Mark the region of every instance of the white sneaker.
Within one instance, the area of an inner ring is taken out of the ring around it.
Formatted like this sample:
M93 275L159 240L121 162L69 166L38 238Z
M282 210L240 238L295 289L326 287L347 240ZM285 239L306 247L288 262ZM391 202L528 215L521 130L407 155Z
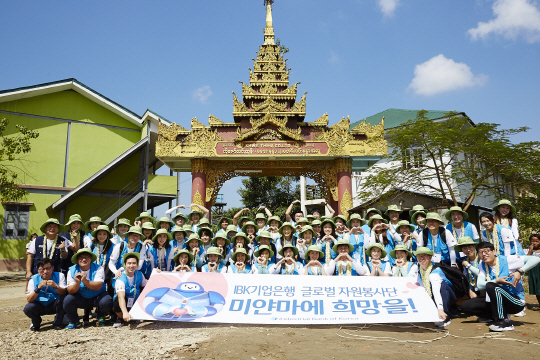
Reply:
M523 317L527 314L526 313L525 307L523 310L515 314L513 314L514 316L519 317Z
M447 326L451 324L451 320L449 319L448 319L444 321L434 322L435 325L442 328Z
M118 320L114 322L113 327L114 328L119 328L124 326L124 322L122 320Z

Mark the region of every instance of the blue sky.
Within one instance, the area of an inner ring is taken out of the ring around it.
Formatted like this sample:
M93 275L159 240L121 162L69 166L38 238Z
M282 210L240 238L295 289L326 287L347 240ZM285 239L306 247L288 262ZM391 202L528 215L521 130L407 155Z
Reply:
M339 0L276 0L273 12L275 34L290 51L287 55L291 82L300 82L299 93L308 92L306 121L312 121L328 111L331 124L348 115L356 121L389 108L463 111L475 122L500 123L504 128L528 126L532 129L515 141L536 140L540 129L537 107L540 97L540 6L537 0ZM73 77L140 115L148 108L188 128L192 116L207 124L208 115L212 114L224 121L232 121L232 90L241 95L240 81L248 82L248 69L263 38L265 15L263 0L205 1L10 1L2 3L1 24L0 89L10 89ZM237 178L224 185L225 201L234 206L240 206L236 192L241 182ZM182 174L185 203L189 201L190 174Z

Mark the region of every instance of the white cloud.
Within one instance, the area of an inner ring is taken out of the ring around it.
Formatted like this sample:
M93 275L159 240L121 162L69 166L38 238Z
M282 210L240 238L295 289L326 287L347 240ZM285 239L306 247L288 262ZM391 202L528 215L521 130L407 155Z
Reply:
M456 63L454 60L446 58L444 55L440 54L425 62L415 66L414 73L414 77L408 88L414 91L414 94L430 96L441 93L455 90L477 86L481 86L487 81L488 76L483 74L475 75L472 73L470 67L464 63Z
M382 12L385 17L392 17L394 14L395 10L399 4L400 0L377 0L378 5L380 8Z
M193 94L193 98L197 100L202 104L205 104L207 100L212 94L212 92L210 86L206 85L199 88L195 90Z
M338 62L339 62L339 59L340 61L338 54L333 51L331 51L330 58L327 60L331 63L334 64Z
M528 43L540 41L540 11L535 0L496 0L493 5L493 11L495 18L487 22L479 22L477 27L467 30L473 40L484 39L490 34L501 35L508 39L515 39L522 34Z

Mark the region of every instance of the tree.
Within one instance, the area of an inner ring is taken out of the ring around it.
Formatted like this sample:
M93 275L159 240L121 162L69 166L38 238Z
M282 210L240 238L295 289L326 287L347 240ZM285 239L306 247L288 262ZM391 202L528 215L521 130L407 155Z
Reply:
M4 133L10 121L4 118L0 120L0 136L1 140L0 155L0 196L2 202L9 201L17 201L24 197L28 192L18 187L18 175L22 170L12 162L24 160L19 155L27 153L31 151L30 140L39 137L39 132L30 130L21 125L17 124L15 126L18 131L15 135L7 137Z
M357 196L364 201L377 197L384 197L390 190L401 189L425 193L439 197L449 207L464 202L464 211L468 208L476 196L486 193L495 194L498 198L507 197L512 187L519 188L538 182L540 171L540 155L538 142L532 142L513 144L508 137L525 132L529 128L499 129L499 124L481 123L475 125L469 118L453 112L447 113L445 121L434 122L426 117L427 110L420 110L415 120L410 120L399 127L388 130L386 134L389 145L388 154L383 157L383 161L370 167L363 178Z
M522 191L521 196L517 197L515 205L518 213L517 216L519 224L520 236L524 241L524 247L529 246L529 236L532 234L540 234L540 184L535 184Z
M254 215L260 206L265 206L271 211L273 215L279 216L284 220L286 210L290 203L295 200L300 198L300 194L299 177L251 177L242 180L243 187L238 190L238 193L241 197L243 205L247 208L252 209L252 215Z

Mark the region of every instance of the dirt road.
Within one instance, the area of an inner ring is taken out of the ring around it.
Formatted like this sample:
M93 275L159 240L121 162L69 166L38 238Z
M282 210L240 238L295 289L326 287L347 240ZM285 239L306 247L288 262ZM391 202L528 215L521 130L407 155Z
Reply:
M501 335L492 333L487 336L504 336L501 338L481 338L489 331L486 325L477 323L475 317L455 318L447 329L449 334L438 332L432 324L416 324L430 329L373 326L363 329L349 326L340 330L340 326L259 326L156 322L147 322L118 329L90 327L71 331L55 331L49 328L53 316L47 316L41 332L33 333L28 330L30 322L22 311L25 304L24 281L0 281L0 359L24 358L56 359L60 357L96 360L97 356L104 359L168 358L179 359L296 359L304 358L325 359L355 358L366 356L373 358L409 359L413 357L421 359L452 359L456 358L479 359L507 359L511 357L522 359L536 357L540 350L540 313L528 309L525 317L513 318L515 330ZM360 338L359 336L384 337L391 341L384 342ZM407 340L422 341L426 343L401 343L394 340ZM527 296L528 303L536 304L536 298ZM510 337L523 342L509 341ZM439 337L443 339L428 342Z

